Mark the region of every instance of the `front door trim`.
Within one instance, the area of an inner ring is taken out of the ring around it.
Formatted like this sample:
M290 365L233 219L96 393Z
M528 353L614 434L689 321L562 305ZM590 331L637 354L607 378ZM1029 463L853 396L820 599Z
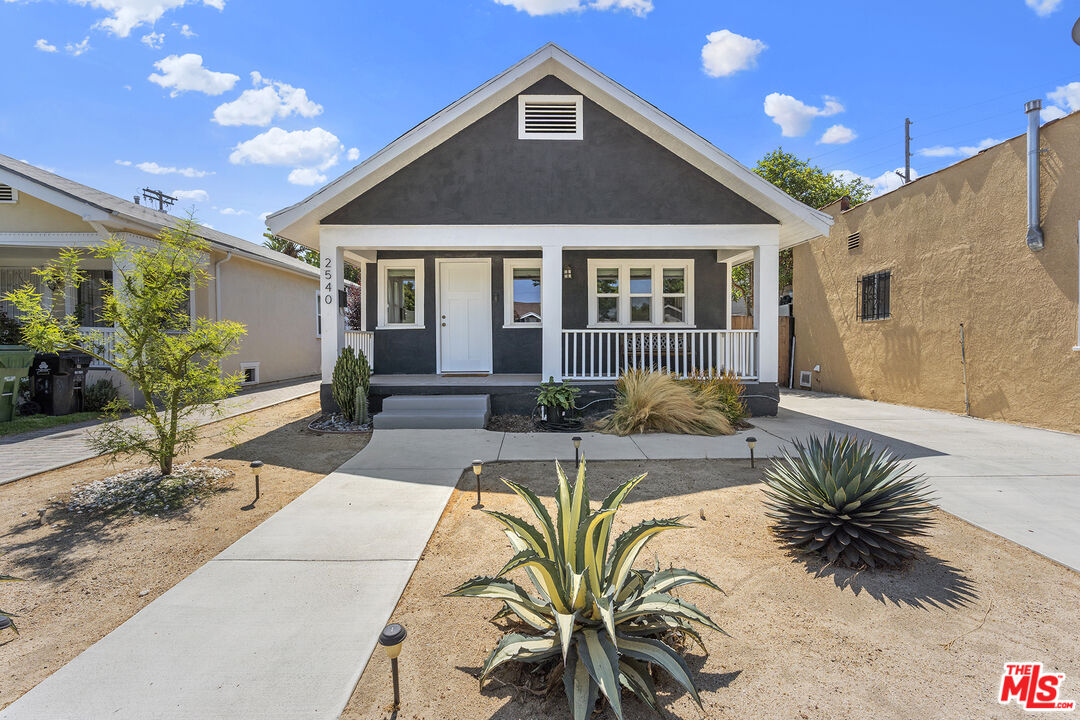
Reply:
M486 267L488 310L488 322L484 324L487 330L486 335L489 351L488 355L489 361L487 367L469 371L447 371L453 374L461 374L469 372L493 374L493 338L491 314L491 275L492 257L453 257L445 258L435 257L435 306L436 352L436 366L438 374L443 374L442 361L442 290L441 285L442 265L453 263L483 263Z

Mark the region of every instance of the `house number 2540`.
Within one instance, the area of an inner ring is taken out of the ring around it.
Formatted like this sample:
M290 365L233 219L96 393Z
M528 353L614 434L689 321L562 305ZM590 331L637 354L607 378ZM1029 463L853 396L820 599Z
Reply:
M332 258L325 258L324 269L323 275L326 280L324 288L327 292L324 296L324 302L327 304L333 304L333 285Z

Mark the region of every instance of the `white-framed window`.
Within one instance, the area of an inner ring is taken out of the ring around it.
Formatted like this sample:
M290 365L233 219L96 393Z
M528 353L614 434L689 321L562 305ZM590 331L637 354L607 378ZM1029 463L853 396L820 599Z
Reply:
M0 184L0 204L13 204L18 202L18 191L14 188L8 185Z
M631 259L593 259L588 259L588 322L590 327L655 326L694 327L693 281L694 263L692 259L639 260Z
M583 119L582 115L583 99L582 95L518 95L519 139L564 140L583 140Z
M241 386L255 385L259 383L259 378L260 362L240 362Z
M538 328L542 326L541 291L541 258L504 259L504 328L523 328L527 327Z
M424 258L411 259L378 260L379 283L378 292L379 301L378 314L378 328L383 329L424 328L423 310L424 306Z

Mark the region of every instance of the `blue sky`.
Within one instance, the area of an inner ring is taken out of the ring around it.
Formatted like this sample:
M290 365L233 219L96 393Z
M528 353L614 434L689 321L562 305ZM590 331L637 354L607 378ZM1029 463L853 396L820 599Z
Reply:
M0 42L7 65L0 108L0 151L125 198L145 186L184 193L179 208L195 207L200 221L242 237L260 241L261 214L293 204L420 121L551 40L659 107L748 166L778 144L825 167L874 179L882 191L903 159L903 119L911 116L915 174L926 174L961 159L985 144L1020 134L1025 128L1023 101L1043 97L1046 120L1080 108L1080 49L1069 37L1080 0L986 0L982 2L720 2L716 0L420 0L288 3L266 0L0 0Z

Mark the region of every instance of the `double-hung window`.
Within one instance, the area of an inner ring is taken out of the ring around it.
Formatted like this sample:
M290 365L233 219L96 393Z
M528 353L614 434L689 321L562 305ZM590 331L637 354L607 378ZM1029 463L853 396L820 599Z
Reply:
M515 327L541 327L542 318L541 295L541 261L538 257L524 259L505 259L504 264L504 326L508 328Z
M416 259L386 260L378 260L379 282L379 311L378 324L379 328L424 328L423 307L424 302L423 293L423 258Z
M662 326L692 327L694 323L693 309L693 260L621 260L589 259L588 264L589 304L588 322L591 327Z

